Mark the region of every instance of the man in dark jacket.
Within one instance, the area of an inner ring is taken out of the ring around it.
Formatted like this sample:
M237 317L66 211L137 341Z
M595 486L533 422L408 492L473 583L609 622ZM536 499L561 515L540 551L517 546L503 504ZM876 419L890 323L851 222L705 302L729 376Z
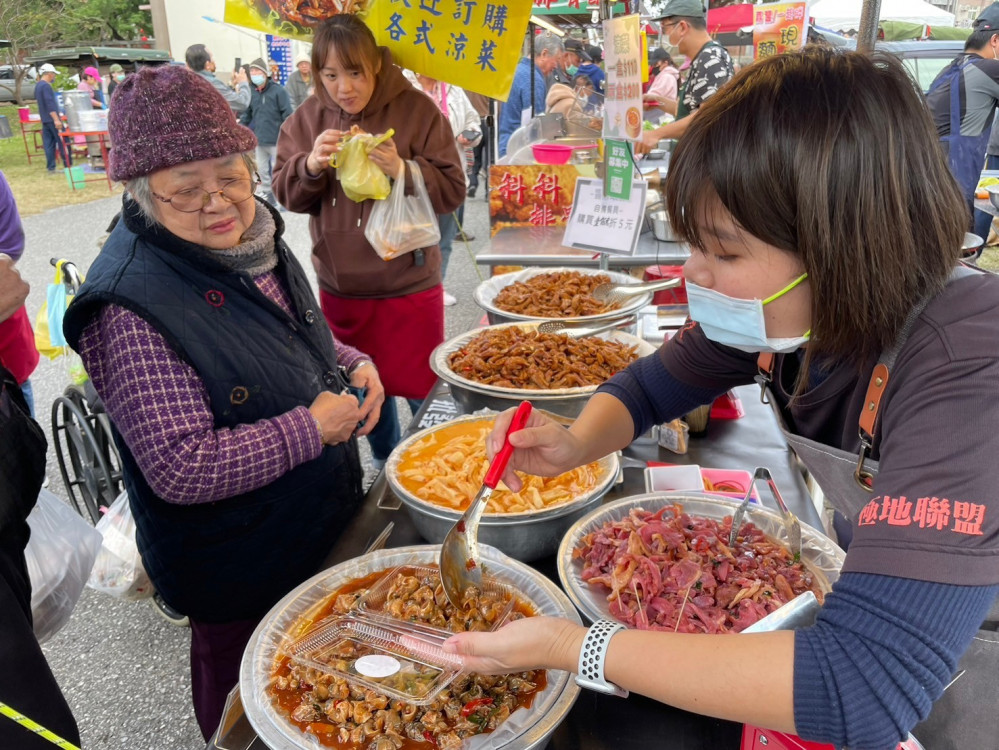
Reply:
M35 87L34 94L42 127L43 146L45 152L47 169L50 174L54 174L56 169L56 155L58 152L66 168L72 164L61 135L62 131L67 127L62 121L56 96L51 85L57 74L56 67L46 62L39 69L40 77Z
M240 122L253 130L257 138L256 155L261 182L260 194L266 201L283 210L277 202L271 189L272 170L276 156L276 146L282 123L289 117L293 110L288 92L279 84L275 83L269 78L267 64L259 58L250 63L251 97L250 105L240 118Z

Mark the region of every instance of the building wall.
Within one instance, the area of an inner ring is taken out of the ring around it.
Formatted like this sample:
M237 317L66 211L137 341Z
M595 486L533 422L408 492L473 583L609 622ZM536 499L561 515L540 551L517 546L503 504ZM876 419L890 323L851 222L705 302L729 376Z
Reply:
M173 59L183 62L186 50L191 44L204 43L213 54L217 68L217 76L226 82L231 74L235 58L240 57L244 65L259 57L267 61L265 34L223 23L225 0L164 0L169 44L169 50ZM292 40L292 52L294 57L309 53L311 45Z

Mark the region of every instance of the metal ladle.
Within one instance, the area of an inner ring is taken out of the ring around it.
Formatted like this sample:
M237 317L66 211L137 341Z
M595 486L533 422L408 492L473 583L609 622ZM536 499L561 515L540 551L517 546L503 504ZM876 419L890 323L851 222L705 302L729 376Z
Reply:
M490 496L500 481L514 449L509 440L510 435L526 426L532 410L531 402L524 401L519 406L507 431L502 448L494 457L483 480L483 485L461 517L449 531L442 544L439 564L442 584L448 601L457 609L461 610L463 596L468 587L482 588L482 568L478 549L477 536L479 521Z

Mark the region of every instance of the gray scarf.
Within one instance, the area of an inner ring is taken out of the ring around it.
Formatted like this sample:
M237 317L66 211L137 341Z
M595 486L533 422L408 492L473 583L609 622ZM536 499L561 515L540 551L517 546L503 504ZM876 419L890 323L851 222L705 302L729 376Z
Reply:
M251 225L243 235L239 244L225 250L215 250L211 253L213 258L232 270L246 273L254 277L273 270L277 263L277 257L275 241L276 225L268 209L258 203L256 207L255 217Z

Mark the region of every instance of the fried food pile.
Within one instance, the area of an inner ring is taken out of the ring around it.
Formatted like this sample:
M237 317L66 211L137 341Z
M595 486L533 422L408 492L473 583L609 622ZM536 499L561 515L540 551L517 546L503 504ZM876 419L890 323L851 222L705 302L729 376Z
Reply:
M619 308L620 302L610 304L599 302L591 296L593 291L599 284L610 283L610 277L605 274L585 274L578 271L560 271L535 275L524 281L519 281L501 289L492 302L498 309L523 315L547 318L559 318L595 315Z
M449 357L449 365L456 374L469 380L500 387L518 389L554 389L592 386L600 384L638 358L637 347L595 337L574 339L564 334L546 334L513 326L485 330Z

